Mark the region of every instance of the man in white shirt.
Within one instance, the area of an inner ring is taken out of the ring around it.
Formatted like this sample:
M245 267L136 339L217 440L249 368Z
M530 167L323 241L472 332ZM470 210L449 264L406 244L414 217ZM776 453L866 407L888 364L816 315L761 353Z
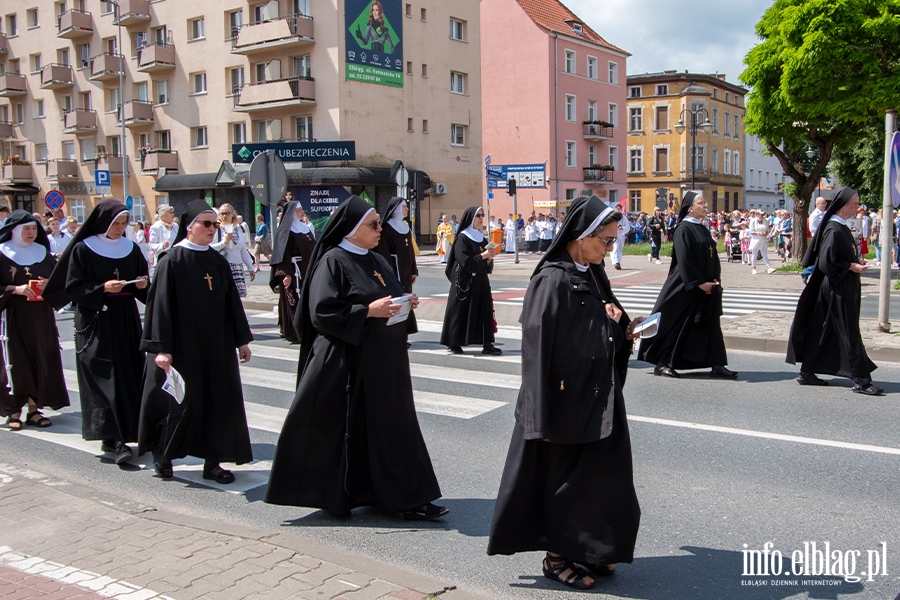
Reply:
M611 259L615 269L621 270L621 262L623 253L623 249L632 226L621 204L616 204L616 210L624 215L618 224L618 228L617 237L611 253Z
M827 208L827 202L825 198L820 195L815 201L815 208L810 215L809 220L809 227L811 235L814 236L821 223L822 219Z
M149 247L152 257L161 252L171 247L178 232L178 227L174 222L174 208L168 205L162 205L157 209L158 220L150 227L149 242Z
M48 239L50 243L51 251L55 258L59 258L65 250L73 238L60 230L60 219L54 216L48 220L48 225L51 230Z

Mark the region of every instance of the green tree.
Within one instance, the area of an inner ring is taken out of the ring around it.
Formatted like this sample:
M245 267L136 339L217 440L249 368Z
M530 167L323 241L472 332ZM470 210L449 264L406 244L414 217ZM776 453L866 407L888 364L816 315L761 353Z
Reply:
M808 241L801 233L805 230L811 196L832 157L837 144L852 145L864 135L867 126L888 108L895 106L900 96L900 0L776 0L757 23L756 32L761 41L745 56L746 69L740 79L752 88L747 97L745 124L747 132L760 137L794 183L789 189L794 199L795 256L803 257ZM810 146L816 150L812 162L806 155Z
M885 126L882 119L878 119L865 129L864 135L850 144L842 144L835 150L832 165L835 172L842 183L858 191L862 203L877 207L882 205L885 138Z

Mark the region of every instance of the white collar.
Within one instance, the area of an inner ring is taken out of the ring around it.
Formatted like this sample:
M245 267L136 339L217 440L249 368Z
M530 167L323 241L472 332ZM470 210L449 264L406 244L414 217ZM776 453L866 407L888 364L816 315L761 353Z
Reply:
M25 244L21 238L21 231L25 224L17 226L13 229L11 241L0 243L0 252L17 264L21 266L29 266L43 261L47 253L46 249L41 243L35 242Z
M683 220L683 221L693 223L700 225L702 224L701 221L691 216L685 216Z
M402 217L398 219L392 218L387 221L387 222L392 228L402 235L408 234L410 230L409 225Z
M205 251L209 250L209 245L199 245L189 241L187 238L186 238L174 245L196 251Z
M360 247L354 244L345 238L337 245L341 248L353 254L360 255L364 255L368 254L369 250Z
M461 232L461 233L465 235L477 243L481 243L484 239L483 233L474 229L471 225L469 227Z
M573 262L577 270L583 273L583 272L587 272L589 268L589 265L583 265L579 263L578 263L573 260Z
M83 241L86 246L96 254L103 257L113 259L122 259L129 255L133 249L134 243L124 235L117 239L110 239L104 234L98 234L84 239Z
M847 220L842 218L835 214L831 216L830 221L834 221L839 223L843 225L847 225Z

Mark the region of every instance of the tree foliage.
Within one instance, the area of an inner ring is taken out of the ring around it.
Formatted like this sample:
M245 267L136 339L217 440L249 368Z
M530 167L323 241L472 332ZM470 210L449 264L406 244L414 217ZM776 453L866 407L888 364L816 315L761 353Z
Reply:
M882 206L885 139L885 126L883 120L878 119L866 128L863 136L851 144L842 144L835 150L832 166L836 174L842 183L858 191L861 202L869 206Z
M761 41L745 56L746 69L740 79L752 88L747 97L745 124L748 133L759 136L795 183L795 231L804 231L811 197L838 144L850 146L863 137L867 126L887 109L896 106L900 93L900 0L776 0L757 24L756 32ZM806 246L805 236L797 235L794 240L796 255L802 256ZM814 163L809 166L806 154L811 146L815 151Z

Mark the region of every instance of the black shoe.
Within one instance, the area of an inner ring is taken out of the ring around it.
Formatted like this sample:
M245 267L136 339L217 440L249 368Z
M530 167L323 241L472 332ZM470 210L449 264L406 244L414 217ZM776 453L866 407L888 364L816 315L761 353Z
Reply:
M230 471L222 468L218 465L211 468L204 466L203 473L203 479L214 480L220 484L229 484L235 482L235 475Z
M502 355L502 350L490 344L483 346L482 354L489 355Z
M619 263L615 263L617 264L614 264L614 268L617 270L621 270L621 267Z
M121 465L131 460L132 458L132 451L130 447L125 444L121 442L117 442L115 446L115 462L117 465Z
M452 354L459 355L464 354L464 353L461 347L457 346L448 346L448 351Z
M883 394L883 389L876 386L872 383L869 383L864 385L857 384L852 387L851 391L855 393L873 396L878 396Z
M112 453L116 452L116 447L117 443L113 440L110 439L101 441L101 452Z
M171 479L173 476L173 467L171 462L160 459L161 460L154 460L154 469L158 476L164 479Z
M442 517L449 513L449 509L445 507L436 505L430 502L422 507L420 507L403 512L404 518L410 520L434 520Z
M739 373L731 370L730 370L723 366L713 366L709 374L712 377L716 377L732 379L737 379Z
M800 385L819 386L828 386L829 382L821 379L814 374L807 374L802 373L797 377L797 381Z
M659 376L663 376L673 378L680 378L680 374L673 369L664 365L657 365L654 369L654 375Z

